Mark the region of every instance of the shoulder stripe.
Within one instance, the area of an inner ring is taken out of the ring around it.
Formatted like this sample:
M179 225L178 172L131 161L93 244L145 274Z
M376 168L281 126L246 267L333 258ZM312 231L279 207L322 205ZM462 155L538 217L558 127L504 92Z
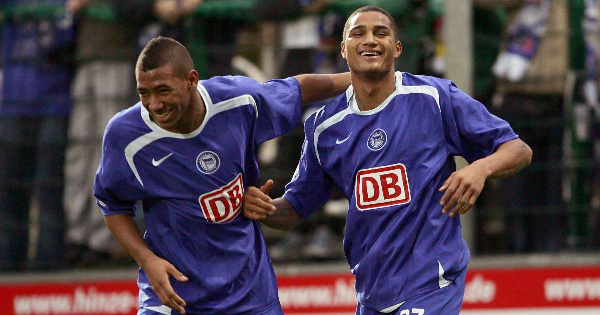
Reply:
M138 152L144 147L152 142L164 137L166 136L156 132L151 132L136 139L129 144L125 149L125 156L129 166L139 182L143 186L144 186L133 160L133 158L137 152Z
M321 164L320 157L318 149L318 139L320 135L324 130L341 121L348 115L354 113L349 106L343 110L335 114L324 121L315 128L314 137L314 143L315 153L319 164Z
M399 85L397 88L396 93L399 94L416 94L414 93L426 94L432 96L435 100L439 110L441 113L441 109L439 99L439 93L437 89L435 87L426 85L417 86L413 86Z
M222 101L213 105L214 112L213 115L218 113L242 106L248 105L252 105L254 108L256 117L258 117L258 110L256 102L254 98L248 94L244 94L246 95L241 95L234 98Z

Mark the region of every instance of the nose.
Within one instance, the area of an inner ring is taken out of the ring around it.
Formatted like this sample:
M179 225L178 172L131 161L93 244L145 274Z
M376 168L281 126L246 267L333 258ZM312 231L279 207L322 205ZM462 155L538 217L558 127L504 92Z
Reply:
M154 111L161 110L164 106L164 104L160 98L161 97L159 97L155 95L150 95L149 100L148 107L150 111Z
M377 43L376 37L374 33L369 31L370 32L367 32L365 36L365 40L364 44L371 45L376 45Z

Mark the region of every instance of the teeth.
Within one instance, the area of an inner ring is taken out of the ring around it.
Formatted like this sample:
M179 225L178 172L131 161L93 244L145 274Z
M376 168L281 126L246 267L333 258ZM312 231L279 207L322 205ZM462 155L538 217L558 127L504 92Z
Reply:
M162 118L166 117L170 112L170 110L169 110L167 111L166 111L162 113L158 114L160 113L155 113L157 117Z
M360 54L362 55L360 56L377 56L380 54L376 52L364 52Z

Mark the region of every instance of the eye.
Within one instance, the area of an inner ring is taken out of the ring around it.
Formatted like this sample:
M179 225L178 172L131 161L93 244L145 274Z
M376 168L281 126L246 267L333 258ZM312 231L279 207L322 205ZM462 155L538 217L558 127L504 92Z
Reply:
M350 33L350 37L358 37L363 35L364 33L361 31L354 31Z
M162 88L158 90L159 94L164 95L166 95L170 93L170 89Z
M139 93L140 97L144 97L148 96L148 95L147 91L138 91L138 95Z

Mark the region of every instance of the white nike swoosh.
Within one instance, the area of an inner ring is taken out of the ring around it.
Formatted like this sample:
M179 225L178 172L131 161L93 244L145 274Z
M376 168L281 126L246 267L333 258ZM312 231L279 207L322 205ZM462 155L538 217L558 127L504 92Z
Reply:
M346 138L342 140L336 139L336 144L338 144L338 145L343 143L347 141L350 137L352 133L352 131Z
M158 166L171 156L173 153L172 151L171 153L167 155L159 160L158 161L153 158L152 161L152 165L156 167Z

